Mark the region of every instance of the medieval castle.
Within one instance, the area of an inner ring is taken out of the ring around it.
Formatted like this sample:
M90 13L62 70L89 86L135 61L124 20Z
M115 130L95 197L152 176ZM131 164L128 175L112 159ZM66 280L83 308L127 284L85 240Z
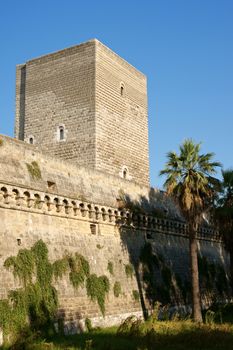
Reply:
M140 315L151 307L152 302L156 299L173 304L186 303L189 271L188 242L185 223L180 220L178 212L172 203L161 194L149 187L148 126L147 109L147 77L96 39L85 43L34 59L17 66L15 139L0 135L0 272L1 276L0 299L5 299L9 291L20 287L20 282L3 265L7 257L16 255L20 249L32 247L40 238L47 244L50 261L62 258L66 254L81 253L88 261L92 272L98 276L105 275L109 281L109 289L105 304L105 317L100 311L97 302L90 299L84 287L74 288L66 276L54 281L59 297L59 317L63 319L67 333L77 331L88 316L95 325L105 325L116 324L131 314ZM206 264L226 265L227 256L221 242L207 227L199 231L199 244L200 256L205 258ZM131 204L131 211L125 205L126 200L154 209L150 211L138 211ZM145 265L150 253L154 262L153 272L149 265L147 279ZM117 282L118 293L113 289ZM157 285L157 295L152 294ZM149 246L151 251L143 249Z

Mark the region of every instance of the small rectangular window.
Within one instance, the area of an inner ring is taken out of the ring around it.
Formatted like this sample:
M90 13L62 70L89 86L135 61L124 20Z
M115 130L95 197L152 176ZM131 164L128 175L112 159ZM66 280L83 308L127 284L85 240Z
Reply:
M97 226L94 224L90 224L90 226L91 234L96 235L97 231Z

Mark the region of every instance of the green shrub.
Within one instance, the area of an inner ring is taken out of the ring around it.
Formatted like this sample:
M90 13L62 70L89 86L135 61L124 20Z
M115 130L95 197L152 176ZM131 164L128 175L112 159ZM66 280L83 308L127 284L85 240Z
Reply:
M77 253L76 252L74 256L70 256L68 257L68 261L70 269L70 272L69 277L72 284L75 288L78 288L79 286L83 286L86 278L88 277L90 273L90 269L88 261L81 255Z
M98 244L95 246L99 249L101 249L105 246L102 246L99 244Z
M85 326L87 331L90 332L93 330L92 323L90 319L88 318L86 318L85 321Z
M59 278L63 278L61 277L65 274L69 267L69 262L67 257L63 257L65 258L58 260L53 263L53 273L56 280Z
M117 330L117 334L120 335L128 335L130 332L130 330L133 324L137 319L135 316L130 316L124 320L120 325Z
M214 311L208 310L207 311L205 314L205 323L208 324L214 324L215 322L215 316L216 316Z
M110 287L110 284L108 278L104 275L99 277L98 278L96 274L92 274L87 278L86 282L86 286L87 294L93 301L97 301L98 304L100 308L101 313L105 316L105 301L106 295L109 291Z
M37 162L36 161L32 161L34 162L31 162L31 164L27 163L26 164L28 171L31 177L36 180L40 180L42 177L40 168Z
M134 290L132 291L133 299L138 302L140 298L140 296L138 290Z
M134 273L134 269L132 264L126 264L125 267L125 272L128 279L129 277L132 278Z
M121 285L119 281L117 281L114 283L113 292L114 290L114 295L115 297L119 297L119 296L121 293Z
M114 275L114 266L112 262L110 261L109 260L107 268L110 274L113 275Z
M48 261L48 250L43 240L38 240L31 249L21 249L16 256L7 258L4 263L5 268L12 270L14 276L22 283L23 287L9 292L8 299L0 300L0 316L1 324L5 337L9 335L12 339L23 332L28 327L34 330L43 330L48 336L53 330L54 317L57 313L58 301L57 292L52 283L54 277L56 279L60 278L69 270L70 281L77 289L80 285L84 285L85 280L90 274L89 264L83 256L77 253L73 255L68 255L52 264ZM105 275L98 278L98 285L96 291L92 295L97 295L98 303L104 311L103 303L104 299L102 291L109 291L109 283Z
M52 321L56 313L58 304L57 292L52 284L53 270L53 266L48 260L48 250L45 244L42 240L38 240L31 249L21 249L16 257L10 257L5 261L4 265L7 269L11 269L14 275L22 283L23 287L9 292L8 299L0 301L0 317L4 333L6 335L16 336L29 326L34 330L42 329L47 333L49 329L53 328Z

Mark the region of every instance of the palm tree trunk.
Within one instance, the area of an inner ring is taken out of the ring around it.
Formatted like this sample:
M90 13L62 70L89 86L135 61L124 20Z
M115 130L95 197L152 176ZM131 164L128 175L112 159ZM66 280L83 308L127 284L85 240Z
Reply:
M231 249L229 250L230 260L230 280L231 292L232 297L233 295L233 249Z
M192 312L193 320L196 322L203 322L201 310L200 290L199 283L198 259L197 251L197 247L196 228L192 226L194 225L190 225L189 230L189 237L190 259L191 276L192 286Z

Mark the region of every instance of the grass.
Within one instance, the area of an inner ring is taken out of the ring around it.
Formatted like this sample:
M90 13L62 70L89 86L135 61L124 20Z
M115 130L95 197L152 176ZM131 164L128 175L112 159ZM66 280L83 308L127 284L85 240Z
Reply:
M14 347L14 350L22 349L27 350L118 350L193 350L233 350L233 324L215 324L209 325L205 324L199 325L188 320L184 321L148 321L144 323L136 319L131 325L133 327L128 327L126 331L119 333L116 327L94 330L89 333L84 333L80 335L75 335L64 337L57 337L46 340L39 340L19 345L19 347Z

